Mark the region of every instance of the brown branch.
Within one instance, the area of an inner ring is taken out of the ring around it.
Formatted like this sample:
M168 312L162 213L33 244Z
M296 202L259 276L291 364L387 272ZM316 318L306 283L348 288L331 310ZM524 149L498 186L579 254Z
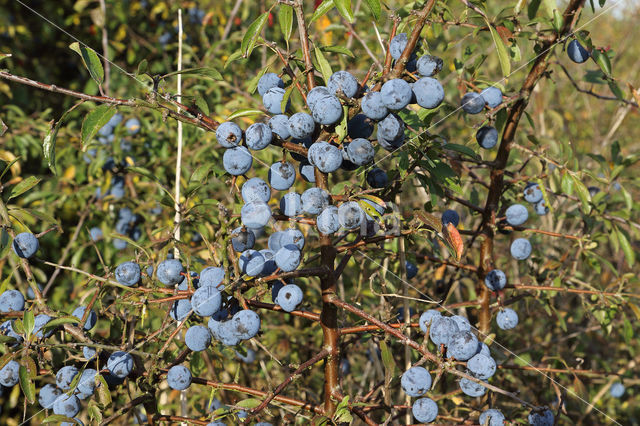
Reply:
M281 312L285 312L280 306L273 304L258 301L250 299L245 299L246 303L251 306L258 308L267 309L274 311ZM320 315L307 311L295 310L287 313L292 315L297 316L315 321L320 321Z
M293 5L296 15L298 26L300 40L305 66L305 72L307 76L307 83L309 91L315 87L314 72L314 67L311 59L309 43L309 39L304 16L303 0L295 0Z
M295 379L296 376L300 375L303 371L312 366L319 361L325 358L329 355L329 351L323 349L301 365L282 382L260 403L261 404L251 411L251 415L254 416L260 412Z

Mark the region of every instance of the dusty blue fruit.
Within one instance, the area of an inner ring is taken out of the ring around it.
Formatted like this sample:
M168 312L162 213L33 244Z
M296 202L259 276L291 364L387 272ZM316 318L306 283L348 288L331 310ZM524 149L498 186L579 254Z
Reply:
M17 290L5 290L0 296L0 313L5 313L23 311L25 307L25 299L22 293Z
M411 279L415 277L418 273L418 269L416 265L411 262L407 260L406 262L405 260L405 265L407 277L407 279Z
M96 349L91 347L85 346L83 348L83 355L85 359L90 360L94 359L97 353Z
M460 388L464 394L473 397L480 397L486 393L486 387L485 387L479 383L473 381L466 378L462 378L459 383Z
M255 250L245 250L240 256L238 260L238 264L241 272L250 276L257 276L261 274L264 268L265 260L261 253Z
M307 105L311 111L313 109L317 101L324 97L331 96L332 94L327 87L323 86L317 86L311 89L307 95Z
M514 226L518 226L523 224L527 221L528 217L528 210L524 205L520 204L514 204L510 206L505 212L506 220L508 224Z
M417 61L417 70L420 75L424 77L431 77L441 71L443 66L443 62L442 59L436 56L429 55L425 55L420 57Z
M412 89L408 82L401 79L391 79L384 83L381 89L381 93L384 104L389 109L393 111L397 111L402 109L408 105L412 97Z
M253 158L248 149L242 146L231 148L226 150L223 155L223 167L228 173L234 176L242 175L249 171L252 165Z
M494 270L489 271L485 277L484 282L486 287L490 290L496 292L501 290L505 287L507 283L507 279L505 274L502 270L496 269L492 269Z
M323 189L314 187L308 189L304 191L301 197L302 206L302 210L307 213L311 214L316 215L320 214L324 208L328 206L330 201L330 197L328 193Z
M354 97L358 89L358 83L356 79L353 75L346 71L338 71L333 73L329 79L327 86L327 88L332 94L337 95L340 93L349 98Z
M432 379L429 373L424 367L414 366L404 372L401 378L401 386L405 393L412 397L420 397L430 390L432 381Z
M125 122L125 127L128 133L128 134L132 135L136 134L140 131L141 127L141 125L140 121L136 118L131 118Z
M223 268L219 267L205 267L201 272L199 278L199 283L200 287L209 286L218 287L220 283L224 280L225 276L225 272Z
M366 175L366 180L369 185L373 188L383 188L387 186L389 182L388 176L386 172L378 167L374 167L369 170Z
M301 252L297 246L292 244L287 244L282 247L276 252L275 259L276 264L282 271L286 272L290 272L296 270L300 264L302 255L301 256Z
M495 409L488 409L481 413L479 417L479 421L480 425L485 426L503 426L505 423L505 418L503 414L499 410Z
M531 426L554 426L555 422L555 418L553 413L550 409L546 408L543 410L538 410L531 412L528 416L528 421Z
M192 381L192 375L189 369L181 365L175 365L168 370L167 375L167 382L170 388L181 391L187 389L190 385Z
M102 230L98 227L92 227L89 231L90 237L92 241L97 241L101 239L102 239L103 235Z
M417 104L426 109L433 109L438 107L443 102L445 94L441 83L437 80L431 77L424 77L413 83L412 89Z
M241 211L241 218L243 225L249 228L259 228L263 227L268 223L272 216L269 205L263 202L251 202L242 206Z
M271 118L268 123L272 131L272 133L276 135L283 140L288 139L291 135L289 131L289 117L283 114L279 114L272 117Z
M280 232L280 239L279 237L280 248L290 244L295 245L301 251L304 247L305 243L305 239L303 234L300 230L293 228L289 228L285 230Z
M13 324L15 320L7 320L0 325L0 334L8 336L13 338L17 341L13 345L20 343L24 340L22 336L14 331L13 326Z
M273 189L278 190L287 190L294 184L296 175L294 166L290 163L286 162L277 162L271 165L268 175L270 184Z
M498 312L496 319L499 328L503 330L507 330L515 328L517 326L519 319L517 314L514 310L509 308L506 308Z
M408 38L406 33L399 33L390 41L389 46L390 53L392 58L396 60L400 58L406 47L408 42Z
M109 356L107 363L107 368L111 374L117 377L122 378L127 377L131 372L133 368L133 357L129 353L121 351L116 351Z
M343 160L341 150L335 146L323 141L319 141L310 146L308 153L308 161L322 172L325 173L329 173L334 172L340 168Z
M303 293L299 286L292 284L288 284L279 289L275 302L277 304L285 311L288 312L295 310L298 305L302 302L303 298Z
M214 286L208 285L206 286L202 286L194 292L191 298L191 307L195 314L203 317L212 315L219 310L221 306L222 298L220 291Z
M271 142L273 138L273 134L270 127L264 123L255 123L250 125L245 132L245 136L246 144L249 149L256 150L261 150L267 147Z
M185 343L188 348L194 352L198 352L206 350L210 346L211 340L211 336L209 331L207 327L200 325L196 325L191 327L186 331L185 336Z
M467 367L472 374L477 378L487 380L495 374L497 366L495 361L492 357L481 354L476 354L467 361Z
M232 122L222 122L216 130L216 137L220 145L226 148L232 148L238 146L242 141L243 137L243 133L240 127L236 124Z
M524 197L527 202L532 203L536 203L543 199L543 194L539 184L533 182L529 182L526 186L524 190Z
M354 229L359 227L362 223L365 218L364 212L357 202L353 201L349 201L342 204L338 207L338 218L340 225L347 229Z
M259 315L253 311L245 309L240 311L233 315L232 319L229 321L229 325L237 336L242 340L247 340L256 336L260 329L261 321Z
M337 97L331 95L319 98L314 104L311 110L311 114L315 122L316 122L322 125L331 125L337 123L342 117L343 110L342 105Z
M476 140L481 147L485 149L490 149L496 146L498 139L498 130L491 126L484 126L477 130L476 136Z
M532 249L531 243L527 239L523 238L518 238L513 241L511 245L510 250L512 257L518 260L525 260L531 255Z
M12 387L19 382L19 368L20 366L17 361L11 360L0 370L0 385L7 387Z
M477 114L483 111L485 106L485 102L484 98L480 94L473 92L469 92L464 95L461 100L461 106L464 111L469 114Z
M446 227L450 222L454 227L458 226L460 221L460 217L458 213L454 210L448 209L443 212L441 219L442 224Z
M442 317L439 311L432 309L433 310L428 310L421 314L418 322L421 329L423 333L427 333L429 328L438 318Z
M329 235L335 233L340 227L338 215L338 208L334 206L327 206L318 216L316 220L316 224L318 229L321 233Z
M375 151L371 142L366 139L362 138L355 138L347 145L346 150L347 156L350 161L359 166L362 166L371 163L374 159Z
M404 133L405 128L404 123L400 117L394 114L390 114L381 121L378 124L377 136L378 140L383 139L387 142L391 144L396 145L396 141L403 139Z
M261 76L258 82L257 89L260 96L264 96L267 91L272 88L284 88L284 83L280 77L276 73L268 72Z
M54 414L61 415L68 417L73 417L79 413L80 409L80 401L76 395L70 395L62 394L57 397L52 406Z
M22 258L28 259L35 255L39 247L39 243L37 238L33 233L24 232L16 235L12 244L12 248L15 254Z
M263 104L269 113L274 114L283 114L282 105L281 105L284 99L285 91L283 88L278 87L274 87L267 90L262 97L263 101ZM288 110L289 103L288 101L287 106Z
M304 112L299 112L294 114L290 117L288 121L289 127L289 132L292 137L300 139L308 137L312 135L315 128L315 124L314 120L312 116Z
M348 121L347 126L347 134L353 139L362 138L366 139L372 135L374 130L374 125L371 119L370 119L365 115L360 113L356 115Z
M52 318L45 314L39 314L35 316L33 333L37 338L50 337L54 330L50 329L45 333L43 335L43 328Z
M95 311L91 310L90 311L83 326L84 330L90 330L96 325L97 319L97 315ZM73 316L79 319L82 319L84 315L87 308L84 306L79 306L73 311L72 316Z
M452 336L459 331L458 327L455 321L450 318L441 316L442 317L436 318L432 321L430 329L430 338L434 344L438 346L442 344L447 346Z
M490 108L494 108L498 106L502 103L502 97L503 99L502 91L498 87L490 86L481 91L481 95L485 101L485 102Z
M448 353L454 358L459 361L464 361L468 360L475 355L478 345L478 338L470 331L459 331L453 334L450 339L448 345Z
M308 182L311 183L315 183L315 167L307 162L308 161L304 161L299 164L299 172L303 179Z
M466 317L459 315L455 315L450 317L455 322L458 327L459 331L470 331L471 329L471 325L469 321Z
M429 423L433 422L436 418L438 414L438 406L432 399L428 398L420 398L413 403L412 408L412 413L415 419L422 423Z
M48 409L52 408L55 401L62 393L62 391L52 384L45 384L40 390L39 394L38 401L42 408Z
M236 227L232 232L232 236L231 240L232 246L235 251L240 252L254 247L256 238L254 233L248 228L244 227Z
M98 372L94 369L90 368L86 368L81 372L77 385L77 392L81 393L85 395L92 395L94 392L96 386L95 381L95 377Z
M302 213L302 204L301 197L298 193L294 192L289 192L282 197L280 201L280 209L282 213L286 216L290 217L294 217Z
M168 259L161 262L158 266L156 276L163 284L168 285L172 285L179 284L183 278L182 273L185 271L180 261L176 259Z
M625 392L625 386L620 382L616 382L611 385L611 386L609 390L610 395L615 398L621 398Z
M176 321L181 321L185 319L191 311L192 307L189 299L180 299L175 301L170 310L170 316Z
M375 120L381 120L387 116L389 112L388 108L384 104L383 98L380 92L369 92L362 98L361 105L362 111L364 115L370 119Z
M567 53L569 57L573 62L578 63L584 63L589 59L590 55L589 51L584 48L579 42L580 41L573 39L569 44L567 48Z
M541 216L545 215L549 212L549 208L546 204L545 200L543 199L536 203L534 208L536 213Z

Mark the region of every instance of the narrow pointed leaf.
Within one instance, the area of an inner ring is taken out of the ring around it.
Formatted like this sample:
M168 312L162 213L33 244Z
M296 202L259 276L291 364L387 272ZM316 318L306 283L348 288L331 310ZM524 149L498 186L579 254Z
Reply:
M109 105L100 105L87 114L83 121L81 133L81 139L84 147L90 142L96 134L111 118L115 114L116 110L115 106Z
M91 76L96 82L99 86L103 83L104 79L104 70L100 58L96 52L92 49L84 45L81 45L77 42L73 42L69 47L81 56L84 64Z

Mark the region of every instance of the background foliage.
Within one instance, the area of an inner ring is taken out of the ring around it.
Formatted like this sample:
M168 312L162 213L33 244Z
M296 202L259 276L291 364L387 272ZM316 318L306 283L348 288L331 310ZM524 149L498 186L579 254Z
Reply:
M640 404L637 375L638 271L636 256L638 245L638 107L577 92L573 82L600 95L634 101L633 88L640 85L639 48L635 36L639 11L631 4L586 7L578 24L611 61L571 64L560 46L554 47L550 68L533 93L510 160L500 210L520 199L527 180L544 184L552 213L530 219L529 227L578 238L566 238L525 231L535 248L530 261L517 263L507 254L512 235L498 233L495 241L496 265L508 273L510 283L557 288L557 291L510 287L500 301L519 311L520 325L508 333L492 325L490 336L510 351L490 345L502 367L491 382L535 405L557 408L558 400L564 401L559 424L602 424L611 421L586 405L586 401L623 424L637 424ZM87 101L69 113L58 133L53 174L43 153L43 141L53 119L57 121L78 100L0 79L0 117L9 129L0 139L3 173L1 197L11 211L13 228L37 233L57 226L40 239L39 258L70 265L101 276L134 256L144 266L162 261L173 246L173 202L169 196L175 179L176 122L146 108L117 108L126 118L138 117L143 130L133 137L117 132L111 154L117 164L126 164L127 197L95 199L96 188L106 189L113 175L102 167L108 158L105 152L87 164L80 135L83 117L97 105ZM102 25L107 27L111 65L110 94L121 99L146 98L152 77L176 70L178 7L184 8L185 68L212 67L222 74L223 80L184 76L183 104L194 103L218 122L239 110L262 108L255 86L262 71L280 72L282 65L270 49L259 41L249 58L242 58L241 43L250 24L265 10L270 9L262 35L295 56L294 65L302 62L297 33L285 38L277 7L268 1L242 2L231 19L235 1L107 1L107 17L101 15L98 1L56 0L30 5L63 30L65 34L14 0L0 3L0 53L12 53L0 63L13 74L95 95L99 89L70 45L75 37L100 52ZM462 93L497 81L507 96L517 96L539 39L554 30L554 1L474 2L494 25L491 34L481 16L458 1L438 2L424 33L423 50L444 58L441 76L447 102L434 113L403 116L410 125L478 153L477 162L467 162L463 155L440 149L427 138L380 163L401 181L400 209L408 229L417 229L415 210L438 214L450 207L460 212L465 248L462 264L479 265L479 243L473 235L480 213L455 201L460 198L475 206L485 206L487 165L494 153L478 151L474 135L480 122L456 110ZM239 213L241 200L221 166L222 153L213 133L185 124L182 181L185 209L179 246L183 262L191 271L224 261L221 243L238 219L223 212ZM257 361L244 365L229 348L215 347L204 355L190 355L189 365L196 376L268 391L322 346L322 331L312 320L264 310L261 336L244 346L257 351ZM397 30L410 32L414 2L388 2L376 20L366 1L352 1L353 25L333 9L310 24L310 37L334 70L346 69L362 81L374 60L385 61L379 37L385 41L393 25L391 12L404 19ZM103 286L82 274L61 271L50 284L46 303L56 311L69 314L97 292L98 326L91 333L117 347L132 332L140 341L162 326L169 304L146 304L151 297ZM447 248L433 233L422 228L406 239L406 256L420 267L408 291L416 317L431 306L425 294L477 322L478 300L476 272L429 259L451 259ZM395 322L403 302L403 273L398 240L353 255L339 282L339 296L386 322ZM376 331L342 338L343 354L351 369L339 379L344 394L356 399L378 386L369 402L387 406L404 404L397 381L404 364L404 346ZM161 411L203 419L212 395L231 407L248 396L194 385L186 393L186 401L159 382ZM32 349L40 367L36 387L50 381L51 372L81 355L72 338L59 333L57 342ZM487 403L451 393L457 389L453 378L444 376L438 385L440 413L452 422L475 418ZM1 396L3 424L21 424L24 417L37 424L46 416L37 405L26 407L19 386ZM113 247L117 211L125 205L141 216L142 238L122 252ZM321 404L323 369L316 366L286 388L286 395ZM3 238L0 258L1 288L27 289L16 258ZM364 173L343 171L331 179L333 195L357 190L364 185ZM278 404L262 415L266 421L306 424L309 416ZM105 418L138 394L136 382L112 392L113 403L98 408ZM320 287L314 279L301 278L305 310L320 313ZM517 403L496 393L489 398L513 421L523 423L527 412ZM173 330L172 325L140 350L155 355ZM374 411L375 421L397 423L402 407ZM38 282L46 285L56 268L37 263L31 266ZM158 362L168 363L184 349L181 333ZM628 389L622 399L611 398L605 390L620 377ZM247 291L244 296L271 302L266 283ZM18 184L35 176L37 184L19 196L11 197ZM280 158L277 150L258 152L257 158L268 165ZM175 76L160 81L159 93L175 93ZM340 312L340 326L361 324L357 317ZM99 226L106 238L93 244L87 230ZM263 117L249 114L236 120L244 128ZM408 165L425 150L432 163L422 160L415 170ZM293 110L303 109L303 99L293 90ZM604 77L608 62L616 85L610 86ZM135 73L145 59L149 75ZM392 358L371 355L387 347ZM266 179L266 169L255 168L258 176ZM127 413L121 424L132 423L132 413ZM497 128L507 114L496 113ZM530 365L546 369L544 375L530 369ZM132 151L121 150L125 140L131 143ZM597 187L600 191L589 196L586 187ZM411 336L421 342L422 334L413 330ZM571 293L564 289L585 290L587 294Z

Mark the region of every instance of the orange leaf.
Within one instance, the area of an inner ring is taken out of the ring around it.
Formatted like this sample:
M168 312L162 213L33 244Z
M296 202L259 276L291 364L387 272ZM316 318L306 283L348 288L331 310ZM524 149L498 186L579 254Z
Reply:
M453 249L456 256L456 260L458 261L461 259L464 249L464 244L462 239L458 231L454 225L449 222L444 230L444 235L447 242Z
M496 26L496 29L499 35L502 39L504 43L508 45L512 43L511 40L513 38L513 34L512 33L509 29L504 26Z

